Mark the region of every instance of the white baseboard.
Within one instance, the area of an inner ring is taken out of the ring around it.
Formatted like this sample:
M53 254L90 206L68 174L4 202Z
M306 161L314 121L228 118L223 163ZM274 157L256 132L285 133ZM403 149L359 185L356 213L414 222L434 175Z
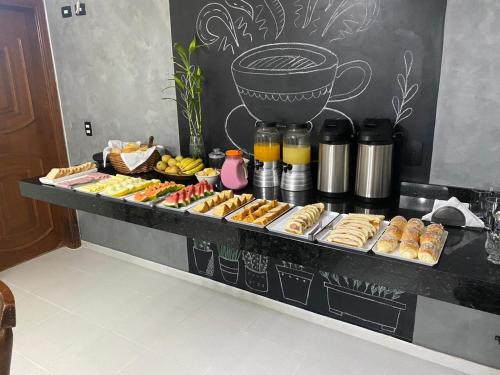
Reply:
M466 374L477 375L488 375L499 374L498 370L440 352L436 351L363 328L283 303L206 278L150 261L119 251L111 249L82 240L82 247L91 250L164 274L181 279L194 284L209 288L209 289L251 302L300 319L319 325L395 350Z

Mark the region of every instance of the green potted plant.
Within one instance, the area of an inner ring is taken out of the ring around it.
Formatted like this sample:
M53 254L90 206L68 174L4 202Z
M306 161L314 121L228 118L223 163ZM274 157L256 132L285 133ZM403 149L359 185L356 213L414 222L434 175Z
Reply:
M194 158L205 158L205 150L202 131L202 103L201 99L202 95L203 76L203 72L200 66L194 64L192 60L195 53L202 45L198 43L195 36L186 50L180 43L174 43L174 48L176 55L174 58L174 65L175 69L174 74L171 80L174 81L174 86L168 87L164 90L175 87L177 92L177 99L167 98L177 102L181 110L183 116L186 120L189 127L189 148L190 156Z

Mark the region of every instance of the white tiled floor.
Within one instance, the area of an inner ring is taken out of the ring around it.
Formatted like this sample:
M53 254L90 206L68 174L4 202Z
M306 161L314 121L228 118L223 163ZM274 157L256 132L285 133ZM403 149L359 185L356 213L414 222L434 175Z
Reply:
M83 248L78 250L61 249L0 273L0 278L12 288L15 295L18 320L15 336L12 375L41 374L101 374L142 375L167 374L184 375L247 374L272 375L359 374L427 374L460 374L455 371L305 321L174 278Z

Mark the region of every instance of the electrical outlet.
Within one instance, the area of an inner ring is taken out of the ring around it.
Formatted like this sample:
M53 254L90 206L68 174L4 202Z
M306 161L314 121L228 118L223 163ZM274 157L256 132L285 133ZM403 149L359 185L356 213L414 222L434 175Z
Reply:
M63 18L67 18L72 17L72 11L71 6L65 6L61 7L61 13Z
M85 134L88 136L92 136L92 127L91 122L87 121L84 122Z
M86 10L85 3L79 3L79 9L77 4L75 4L75 15L77 16L81 16L86 15Z

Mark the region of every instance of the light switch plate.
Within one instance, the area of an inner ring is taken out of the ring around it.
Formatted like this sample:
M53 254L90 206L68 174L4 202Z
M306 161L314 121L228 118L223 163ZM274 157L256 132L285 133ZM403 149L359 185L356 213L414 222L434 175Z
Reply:
M67 5L69 6L65 6L61 7L61 13L63 18L67 18L72 17L72 11L71 6Z

